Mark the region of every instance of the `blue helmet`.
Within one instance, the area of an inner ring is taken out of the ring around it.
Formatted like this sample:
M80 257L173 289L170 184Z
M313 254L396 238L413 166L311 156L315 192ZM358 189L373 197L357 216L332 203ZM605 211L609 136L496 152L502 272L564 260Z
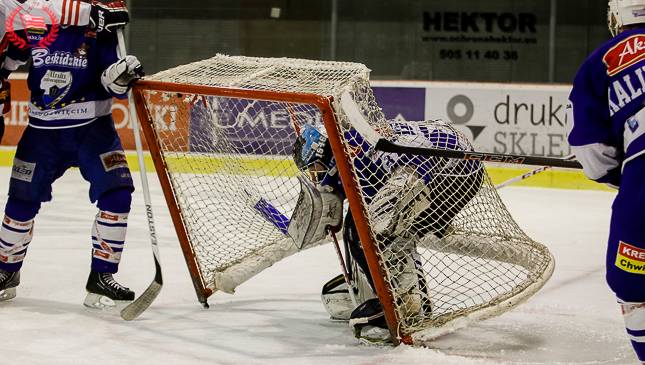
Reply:
M295 142L293 152L293 158L298 168L307 174L312 181L317 185L328 185L334 187L335 184L331 183L330 178L336 175L336 165L331 148L331 146L326 135L314 126L309 124L305 124Z

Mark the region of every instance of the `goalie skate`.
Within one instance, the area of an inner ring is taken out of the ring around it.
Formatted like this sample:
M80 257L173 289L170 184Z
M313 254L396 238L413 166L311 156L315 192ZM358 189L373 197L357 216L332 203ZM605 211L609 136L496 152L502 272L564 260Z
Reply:
M100 273L92 271L89 276L86 288L88 293L84 301L84 305L89 308L105 310L111 310L124 305L133 300L135 296L134 292L115 281L111 273Z
M20 282L20 272L8 272L0 269L0 302L9 300L15 298L16 294L16 288Z
M349 324L353 330L355 336L361 343L369 345L392 345L392 341L391 336L385 321L385 317L382 306L378 298L372 298L359 305L350 315Z

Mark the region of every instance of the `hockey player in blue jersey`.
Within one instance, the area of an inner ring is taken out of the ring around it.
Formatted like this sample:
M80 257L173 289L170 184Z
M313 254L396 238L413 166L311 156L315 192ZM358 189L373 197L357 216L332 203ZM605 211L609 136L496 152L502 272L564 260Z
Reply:
M14 0L5 0L0 3L0 52L0 65L3 61L7 47L10 43L6 33L7 18L12 18L16 24L12 24L14 31L23 31L24 23L20 20L20 15L28 14L37 16L44 8L50 12L43 20L47 23L57 21L59 26L76 26L89 27L98 33L108 32L124 25L129 21L129 15L124 2L119 0L103 3L95 1L89 2L84 2L80 0L31 0L24 1ZM0 80L0 137L1 143L4 132L4 115L10 111L10 83L5 79Z
M581 66L576 76L570 97L571 129L568 140L587 177L618 189L618 193L613 204L606 260L606 278L610 287L615 293L622 310L628 335L640 361L645 363L645 230L643 222L643 208L645 204L645 104L645 0L610 0L608 18L612 39L595 50Z
M112 97L124 98L132 82L142 76L142 68L136 57L130 56L121 59L117 58L117 37L115 32L99 32L94 27L61 27L55 40L47 46L35 43L43 36L42 28L33 34L28 30L24 39L31 47L10 46L0 75L4 78L21 64L31 60L28 78L31 100L29 107L29 123L18 144L9 187L9 196L0 233L0 299L9 299L15 296L20 279L20 270L33 234L34 220L42 204L52 199L52 184L70 167L77 166L85 180L90 183L89 198L99 208L88 241L92 242L92 256L91 269L86 288L88 292L84 305L99 308L134 299L134 293L114 280L113 274L117 272L125 241L128 215L134 188L125 155L111 117Z
M353 153L352 162L361 194L367 205L373 231L379 244L385 246L392 262L398 262L399 270L392 279L396 290L401 294L399 306L410 316L431 313L431 307L426 278L416 246L421 239L431 234L439 238L450 234L451 221L478 192L484 175L481 163L476 161L463 161L379 152L367 143L353 128L343 136ZM349 293L341 275L327 283L323 289L323 303L333 319L349 319L357 337L369 342L380 342L390 340L380 302L368 293L362 293L361 299L367 299L356 308L349 306ZM320 191L336 193L342 201L345 194L325 132L318 127L305 124L294 146L294 159L299 169L305 173ZM412 122L388 121L394 142L410 146L459 150L472 150L470 143L452 127L440 121ZM348 212L344 219L343 239L351 258L360 268L373 293L374 287L352 215ZM360 273L354 273L355 281Z

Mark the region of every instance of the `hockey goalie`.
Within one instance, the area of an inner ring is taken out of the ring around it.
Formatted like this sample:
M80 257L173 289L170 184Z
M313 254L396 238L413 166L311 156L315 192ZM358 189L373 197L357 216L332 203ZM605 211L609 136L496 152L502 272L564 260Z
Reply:
M373 220L373 231L388 263L398 267L390 279L393 288L399 295L399 303L407 317L429 315L432 310L432 299L428 289L427 279L417 249L420 241L430 235L439 240L450 232L452 220L480 189L483 177L482 164L477 161L461 161L376 151L353 128L345 136L355 153L353 164L358 176L358 182ZM366 342L387 342L391 340L379 299L375 297L374 285L351 211L344 217L343 238L350 260L358 269L353 271L354 279L347 283L342 274L324 285L322 296L323 302L332 318L348 320L356 336ZM325 207L318 211L341 213L342 209L330 208L341 205L346 196L326 133L322 127L306 124L294 146L294 159L298 167L308 179L308 184L303 184L303 192L315 189ZM410 146L464 150L473 150L466 138L449 125L441 121L409 122L388 121L389 126L393 132L393 140ZM350 295L357 293L362 303L355 309ZM298 211L310 208L299 204L293 216L310 213ZM306 228L321 230L320 222L313 220L313 225ZM353 283L368 282L359 289ZM460 191L460 195L453 195L453 191ZM328 219L331 214L321 214Z

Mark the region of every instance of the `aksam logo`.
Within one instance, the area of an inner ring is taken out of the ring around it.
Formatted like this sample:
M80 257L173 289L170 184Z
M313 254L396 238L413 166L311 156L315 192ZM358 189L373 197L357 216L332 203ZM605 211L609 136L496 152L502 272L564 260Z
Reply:
M21 49L32 48L45 48L51 45L57 38L60 26L59 20L55 12L41 0L30 0L16 7L8 16L5 23L6 34L9 41ZM51 25L48 33L47 31L47 22Z

